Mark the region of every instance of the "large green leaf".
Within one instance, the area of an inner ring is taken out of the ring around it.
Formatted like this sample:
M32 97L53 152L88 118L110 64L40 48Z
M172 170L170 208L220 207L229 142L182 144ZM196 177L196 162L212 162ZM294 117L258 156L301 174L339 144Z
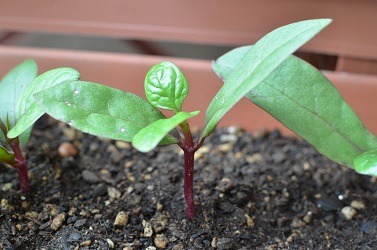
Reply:
M33 81L28 85L23 94L18 105L18 111L21 116L17 123L8 133L8 138L14 138L18 136L22 133L21 140L21 144L25 146L29 137L32 127L36 120L40 118L45 112L34 102L33 95L40 91L69 80L77 80L80 76L79 72L71 68L59 68L57 69L50 70L44 73L39 76Z
M156 121L147 126L138 132L134 137L132 141L133 146L138 150L142 152L148 152L154 149L167 134L177 126L186 120L190 118L199 114L199 111L198 111L188 113L186 112L180 112L170 118L162 119Z
M309 64L302 60L291 55L277 68L265 80L246 95L250 100L262 108L273 116L288 128L296 133L311 144L321 153L334 161L347 166L353 169L353 160L360 154L366 151L377 147L377 140L363 125L359 118L334 87L321 72ZM241 47L230 52L219 58L213 65L215 70L223 79L227 79L240 62L243 54L247 53L248 47Z
M133 94L99 84L82 81L67 81L37 93L34 97L37 103L41 106L43 110L56 119L60 120L84 132L103 137L131 142L134 135L138 133L144 127L157 120L165 118L164 115L145 100L138 96ZM169 135L164 138L163 144L175 143L176 139Z
M14 68L4 76L0 83L0 117L5 124L8 116L10 127L13 127L19 118L17 107L20 97L24 90L36 77L38 72L38 68L36 62L33 60L26 60Z
M287 25L279 28L271 32L258 41L255 45L251 47L243 59L227 79L222 87L210 104L206 112L206 124L201 138L207 137L214 130L221 119L239 100L259 84L291 54L315 35L330 23L331 19L319 19L317 20L307 20Z
M181 111L181 106L188 93L188 84L185 76L177 66L170 62L165 61L153 66L148 72L145 79L145 84L144 84L146 96L149 102L155 107L160 108L171 110L175 112Z

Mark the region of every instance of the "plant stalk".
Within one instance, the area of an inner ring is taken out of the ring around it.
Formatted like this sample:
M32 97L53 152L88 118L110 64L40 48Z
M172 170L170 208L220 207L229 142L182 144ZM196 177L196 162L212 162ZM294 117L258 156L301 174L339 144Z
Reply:
M194 192L193 187L194 165L194 156L195 152L194 151L190 151L184 150L185 171L184 172L184 193L185 201L186 215L189 220L192 220L195 216Z
M18 172L19 179L22 193L27 193L30 191L29 178L28 173L27 162L20 148L20 143L19 145L18 137L17 139L9 140L8 141L14 153L15 157L15 163L11 165L16 168Z
M17 168L20 184L22 193L28 193L30 190L29 180L27 164L26 165L26 160L22 161L24 162L18 164Z
M194 192L193 187L194 163L194 155L196 151L191 132L187 120L179 125L181 127L184 134L184 139L183 143L182 148L184 152L184 162L185 166L184 175L184 193L185 201L186 215L189 220L192 220L195 216Z

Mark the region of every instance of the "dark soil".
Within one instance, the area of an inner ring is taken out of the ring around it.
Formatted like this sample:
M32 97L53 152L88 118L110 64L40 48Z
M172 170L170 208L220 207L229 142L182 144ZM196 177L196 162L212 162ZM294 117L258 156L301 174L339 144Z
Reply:
M320 155L304 141L294 138L282 137L278 131L267 133L263 131L248 133L232 128L219 130L207 140L197 156L195 169L196 217L191 223L185 217L183 190L183 156L178 147L174 146L161 147L151 153L143 154L136 151L128 144L103 139L80 133L53 120L45 118L37 124L30 142L28 156L32 190L27 196L20 193L16 170L0 165L0 249L209 249L376 249L377 237L377 179L359 174L333 163ZM71 142L80 152L76 157L61 158L57 149L62 142Z

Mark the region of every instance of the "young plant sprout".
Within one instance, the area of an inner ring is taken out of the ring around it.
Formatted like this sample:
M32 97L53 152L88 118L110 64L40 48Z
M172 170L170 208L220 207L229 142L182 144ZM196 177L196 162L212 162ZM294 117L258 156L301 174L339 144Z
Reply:
M26 86L36 78L38 69L36 63L32 60L27 60L15 67L4 76L0 83L0 162L5 163L15 168L18 172L21 188L23 192L28 192L30 188L28 175L27 164L24 154L25 148L30 134L30 130L25 132L18 137L12 138L7 137L8 131L13 128L20 118L19 107L20 105L19 100Z
M182 104L188 93L188 82L178 67L169 62L163 62L152 67L146 75L144 87L147 100L133 94L95 83L70 79L34 94L34 98L43 110L56 119L63 121L84 132L117 140L131 142L135 148L142 152L153 150L157 145L177 144L183 151L185 168L184 181L184 188L187 218L191 220L195 215L193 184L194 164L194 154L202 145L204 141L215 129L224 115L241 99L245 96L270 113L285 125L317 148L319 152L333 160L363 173L377 175L376 168L366 163L361 168L359 163L354 165L354 160L364 153L377 148L377 139L366 130L356 115L328 80L317 70L302 60L290 55L330 23L329 18L303 21L284 26L272 31L252 46L239 48L226 54L213 63L214 70L224 80L224 84L211 102L206 111L206 123L199 137L193 139L188 120L197 115L200 111L186 112L181 110ZM175 114L169 118L165 117L159 109L171 110ZM26 123L18 132L28 127ZM360 162L365 163L365 156ZM371 152L366 156L369 160Z
M21 189L24 192L29 192L30 188L29 181L27 163L25 156L28 141L30 137L32 127L34 123L44 112L34 101L33 97L34 93L58 83L72 79L79 79L79 72L69 68L56 69L45 73L43 79L37 76L38 68L36 62L32 60L27 60L14 68L7 74L3 78L0 83L0 162L5 163L15 168L18 172Z

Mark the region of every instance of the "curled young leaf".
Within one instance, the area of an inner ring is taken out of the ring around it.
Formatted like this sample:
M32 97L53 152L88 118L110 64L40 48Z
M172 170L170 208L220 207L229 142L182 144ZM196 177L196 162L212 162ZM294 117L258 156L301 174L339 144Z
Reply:
M353 163L354 165L355 171L361 174L376 176L377 176L377 149L373 149L365 152L360 155L354 159Z
M73 127L87 133L112 139L131 142L133 137L143 128L157 120L165 118L163 114L144 99L134 94L126 92L103 85L90 82L80 81L66 81L66 82L56 85L48 89L41 91L34 95L36 101L42 108L47 113L56 119L67 123ZM167 135L161 143L166 144L174 143L177 141L171 136Z
M320 19L316 20L307 20L287 25L279 28L271 32L258 41L255 45L250 48L243 59L225 81L223 86L211 102L206 112L206 124L201 137L205 138L214 130L221 119L243 96L257 86L291 54L328 25L332 21L329 19Z
M199 111L198 111L188 113L186 112L180 112L170 118L162 119L156 121L147 126L138 132L134 137L132 141L133 146L138 150L142 152L148 152L154 149L167 134L177 126L186 120L199 114Z
M176 113L181 111L181 106L188 93L188 84L186 78L182 72L177 66L170 62L165 61L153 66L148 72L146 76L144 85L146 96L149 102L155 107L174 111Z

